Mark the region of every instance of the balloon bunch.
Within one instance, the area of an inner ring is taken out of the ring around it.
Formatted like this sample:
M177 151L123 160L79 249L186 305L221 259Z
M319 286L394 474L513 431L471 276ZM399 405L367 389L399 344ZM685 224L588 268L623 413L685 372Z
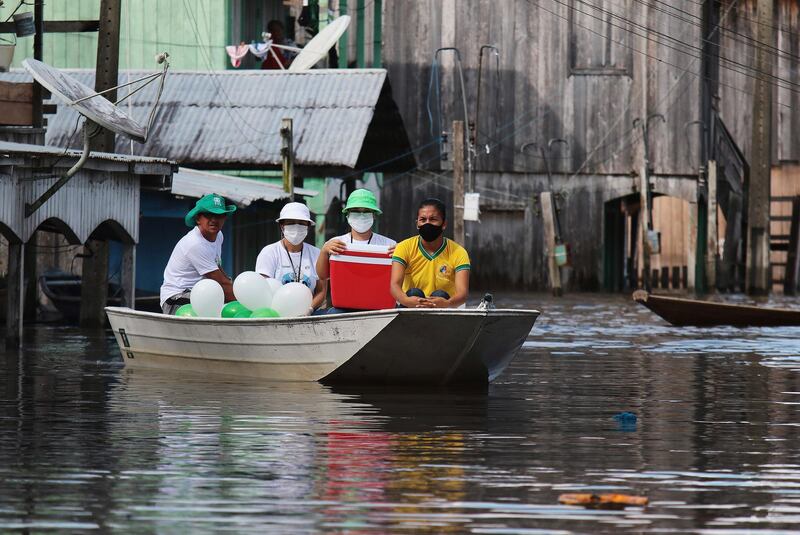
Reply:
M194 317L256 318L291 317L306 316L310 313L312 298L311 291L301 283L293 282L282 285L276 279L266 278L255 272L248 271L242 273L234 279L233 290L237 300L225 304L223 288L215 280L205 279L198 282L191 291L190 304L183 305L175 311L175 316Z

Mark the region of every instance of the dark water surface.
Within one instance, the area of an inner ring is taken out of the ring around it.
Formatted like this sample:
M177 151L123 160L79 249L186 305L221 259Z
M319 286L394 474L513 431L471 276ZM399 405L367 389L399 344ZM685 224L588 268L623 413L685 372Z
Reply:
M272 384L235 378L220 378L124 370L111 333L86 334L77 329L39 326L27 332L26 351L0 353L0 532L68 532L195 533L233 531L382 533L386 532L518 534L541 533L800 533L800 328L676 329L624 298L579 295L557 301L543 296L509 297L516 306L543 308L543 315L513 366L485 392L458 392L391 390L342 391L317 384ZM574 492L616 492L648 496L651 505L616 512L558 505L558 495ZM624 410L639 416L635 425L612 418Z

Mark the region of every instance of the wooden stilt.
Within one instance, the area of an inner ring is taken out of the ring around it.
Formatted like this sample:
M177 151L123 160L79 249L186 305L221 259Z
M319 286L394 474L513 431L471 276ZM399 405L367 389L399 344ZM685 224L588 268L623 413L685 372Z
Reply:
M789 240L787 262L784 280L784 294L791 296L797 295L798 282L800 279L800 197L795 197L792 202L792 217Z
M553 199L551 192L543 192L540 197L543 217L545 249L546 254L550 287L552 291L553 295L560 296L563 294L561 283L560 271L555 259L556 231L556 225Z
M104 309L107 300L108 280L108 242L104 240L88 240L86 247L87 257L83 259L83 265L81 295L80 324L83 327L97 328L103 326L105 322L105 314Z
M706 282L706 291L711 292L715 291L717 287L717 269L719 258L718 249L717 206L717 163L709 159L707 169L707 177L708 197L707 201L706 252L706 268L705 272Z
M123 248L122 263L120 275L122 290L122 306L128 307L135 310L136 262L136 244L124 244Z
M10 349L21 347L22 337L24 302L24 261L25 245L21 243L9 243L9 254L7 285L6 337L6 347Z

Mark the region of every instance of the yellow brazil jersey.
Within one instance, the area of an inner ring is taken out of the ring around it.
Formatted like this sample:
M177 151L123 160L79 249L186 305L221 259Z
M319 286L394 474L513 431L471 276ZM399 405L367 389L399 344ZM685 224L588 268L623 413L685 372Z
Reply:
M414 236L399 243L394 251L392 261L403 264L406 268L402 289L405 293L411 288L419 288L428 297L434 290L443 290L451 297L455 295L455 273L464 270L470 270L470 261L466 250L459 244L445 238L440 248L432 254L424 249L419 236Z

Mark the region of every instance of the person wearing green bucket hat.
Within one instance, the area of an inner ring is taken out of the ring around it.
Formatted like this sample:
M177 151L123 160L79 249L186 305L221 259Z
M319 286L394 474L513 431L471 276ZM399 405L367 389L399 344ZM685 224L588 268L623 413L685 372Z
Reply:
M374 194L366 189L356 189L349 196L342 212L346 216L350 229L349 233L329 239L324 245L317 260L316 271L321 280L327 280L330 275L330 257L341 253L346 250L348 244L364 244L384 246L388 247L388 255L392 254L396 245L395 241L372 231L376 215L382 214ZM348 312L342 309L329 308L328 313Z
M236 210L236 205L226 205L225 198L212 192L200 198L184 218L184 223L192 229L178 241L171 255L164 272L164 280L160 292L160 301L164 314L172 314L181 306L190 302L191 290L195 284L204 278L213 279L221 285L225 295L225 302L235 301L231 278L221 269L221 260L223 237L221 230L228 214Z

